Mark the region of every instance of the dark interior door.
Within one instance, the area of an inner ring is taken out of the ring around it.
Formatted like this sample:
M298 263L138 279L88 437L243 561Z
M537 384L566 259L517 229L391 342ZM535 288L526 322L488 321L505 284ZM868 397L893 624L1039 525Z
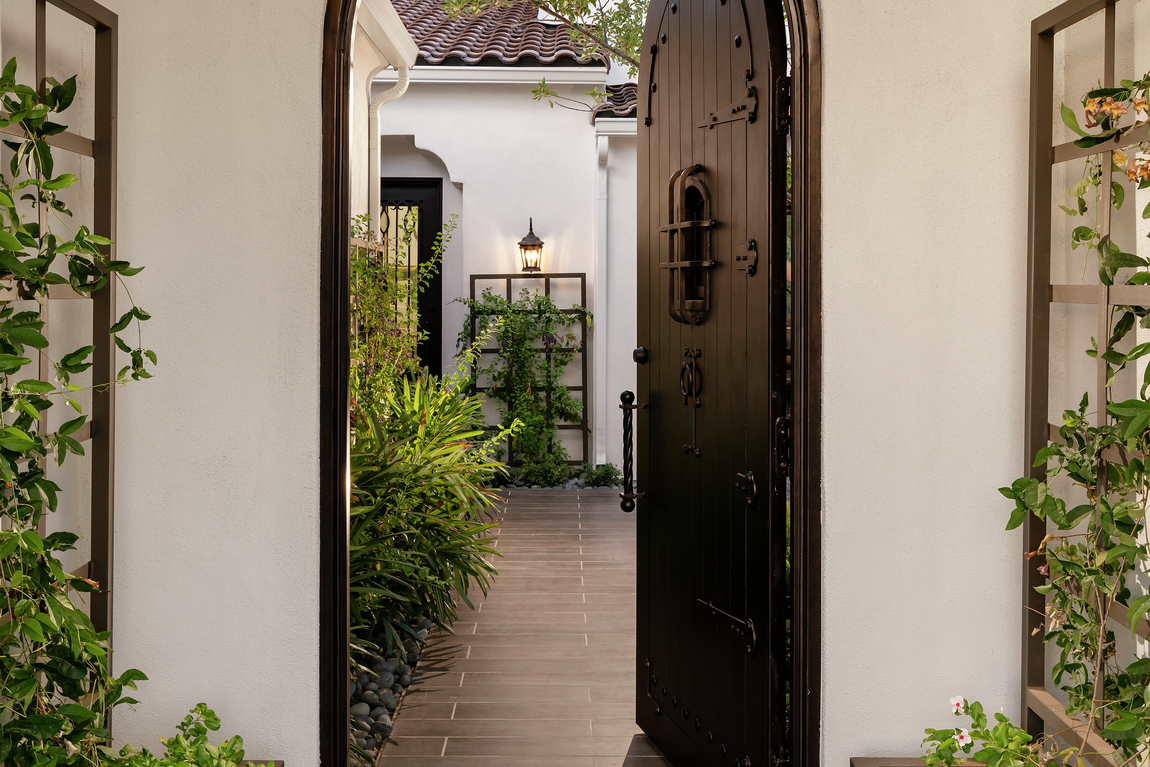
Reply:
M772 765L786 754L786 479L787 470L785 121L775 119L775 101L786 87L782 4L725 0L657 0L650 6L644 36L639 135L639 343L648 353L638 370L638 478L638 647L637 722L675 765Z
M387 208L398 208L401 221L404 208L418 208L417 231L411 239L413 263L426 264L434 257L433 247L437 236L441 233L443 221L442 178L382 178L381 183L381 206L384 210L381 221L388 222ZM423 365L434 375L442 376L442 264L418 299L419 328L427 333L418 343L417 352Z

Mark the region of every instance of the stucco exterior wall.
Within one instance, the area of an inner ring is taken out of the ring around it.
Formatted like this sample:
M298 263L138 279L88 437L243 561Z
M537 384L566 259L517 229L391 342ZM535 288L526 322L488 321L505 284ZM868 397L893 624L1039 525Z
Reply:
M534 231L545 241L544 272L583 272L587 274L587 305L593 309L596 281L596 198L597 164L595 128L586 113L555 108L532 101L530 83L444 84L413 80L404 97L388 105L381 115L383 177L436 177L444 179L444 219L459 212L458 226L443 262L443 369L452 370L457 338L465 317L465 308L452 300L469 295L469 274L520 272L517 242L526 232L529 217L534 219ZM596 317L592 343L607 343L613 356L607 367L609 396L605 405L614 416L619 382L627 378L620 365L633 366L629 354L634 345L634 294L627 298L628 263L634 271L635 160L634 139L612 137L609 172L608 275L612 280L617 269L622 283L608 285L613 298L604 321ZM569 432L560 434L571 458L581 458L580 440ZM556 85L555 89L568 97L580 97L589 86ZM608 461L621 463L620 438L608 442ZM552 283L558 304L579 300L577 290L560 296L560 283ZM568 383L577 383L578 357L569 368ZM589 361L587 388L591 390L595 374L593 361ZM375 94L390 85L376 83ZM591 413L597 407L589 395Z
M223 718L225 734L243 733L249 755L283 759L294 767L318 763L318 270L321 155L321 37L326 0L102 0L120 17L119 122L119 254L147 269L131 280L133 296L155 316L145 329L147 343L160 357L156 378L118 392L115 630L115 669L138 667L151 677L140 686L140 704L116 713L117 740L154 747L196 702L207 702Z
M1019 717L1021 546L1020 533L1003 531L1010 507L995 490L1022 474L1030 20L1057 4L1052 0L918 4L893 0L862 5L842 0L821 1L824 60L823 211L824 516L823 521L823 764L846 767L850 756L917 756L924 727L956 725L946 700L958 694Z

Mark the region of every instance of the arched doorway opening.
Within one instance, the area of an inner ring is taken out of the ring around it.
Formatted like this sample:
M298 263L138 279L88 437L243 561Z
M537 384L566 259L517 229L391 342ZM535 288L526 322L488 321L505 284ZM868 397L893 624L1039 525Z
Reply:
M820 177L819 146L821 87L820 43L817 6L814 0L785 0L791 61L792 243L792 344L793 396L791 456L791 583L789 757L791 764L814 765L818 763L820 694L820 558L821 428ZM348 253L350 198L349 86L356 0L329 0L325 19L323 65L323 160L320 258L321 356L320 383L320 482L321 522L319 648L320 764L345 766L349 761L347 701L349 618L348 576L349 420L348 402L350 279Z

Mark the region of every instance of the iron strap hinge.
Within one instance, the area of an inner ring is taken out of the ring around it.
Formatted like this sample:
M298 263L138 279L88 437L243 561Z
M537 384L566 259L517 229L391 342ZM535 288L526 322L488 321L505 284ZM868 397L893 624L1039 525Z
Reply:
M790 126L791 86L791 76L779 76L776 81L774 105L776 131L781 134L786 134Z
M757 640L753 621L749 618L742 620L722 610L709 601L697 598L697 602L710 610L713 616L721 616L730 622L731 629L743 639L748 653L753 653Z
M698 124L697 128L712 128L720 124L744 119L749 123L754 123L757 114L758 100L756 88L752 85L746 85L746 96L740 98L710 114L703 121Z

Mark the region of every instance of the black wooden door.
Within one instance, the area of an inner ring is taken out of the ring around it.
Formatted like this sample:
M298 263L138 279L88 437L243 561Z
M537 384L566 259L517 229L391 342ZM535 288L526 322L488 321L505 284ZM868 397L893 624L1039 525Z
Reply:
M650 6L644 39L639 122L639 345L646 349L646 361L638 366L638 478L638 647L637 722L675 765L772 765L786 754L786 506L787 443L785 197L786 123L777 104L787 93L782 4L749 0L657 0Z

